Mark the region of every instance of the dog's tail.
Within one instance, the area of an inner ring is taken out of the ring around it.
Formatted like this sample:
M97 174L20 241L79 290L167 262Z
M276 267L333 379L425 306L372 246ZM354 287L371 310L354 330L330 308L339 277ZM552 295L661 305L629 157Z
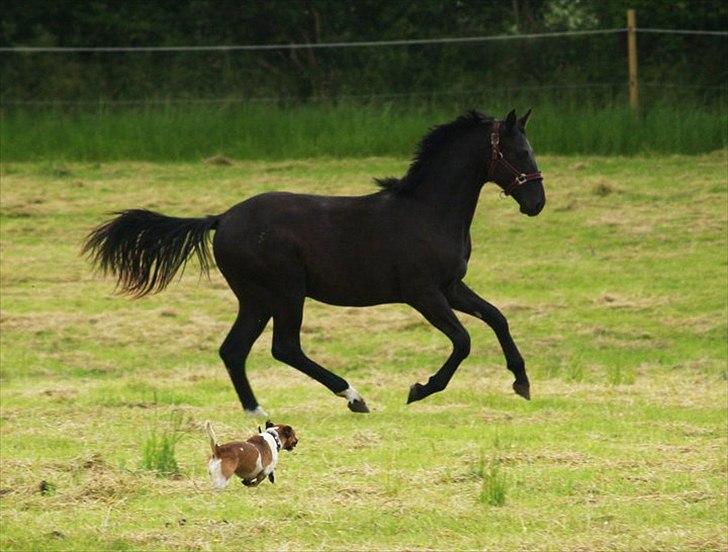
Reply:
M217 457L217 447L218 445L216 437L211 425L211 423L209 420L205 422L205 427L209 440L212 452L213 457Z

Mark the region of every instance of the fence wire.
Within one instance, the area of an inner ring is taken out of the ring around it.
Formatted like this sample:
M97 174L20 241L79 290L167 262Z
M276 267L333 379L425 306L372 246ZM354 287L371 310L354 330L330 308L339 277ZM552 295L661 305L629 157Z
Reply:
M328 43L309 43L234 45L184 46L165 46L73 47L0 47L0 52L33 53L104 52L108 53L139 52L194 52L217 51L255 51L335 48L399 46L479 42L548 38L612 34L627 32L627 28L602 29L522 34L498 35L467 37L450 37L423 39L412 39L373 41L334 42ZM636 32L693 35L728 36L728 32L674 29L637 28Z
M38 66L30 60L35 58L24 54L77 54L154 53L194 53L217 52L223 54L239 52L238 56L246 56L245 52L260 52L260 56L269 55L262 52L288 51L303 50L328 50L331 56L339 56L335 51L341 49L439 45L518 41L528 43L519 55L526 56L539 52L531 41L540 39L582 37L626 34L628 29L624 27L615 28L508 35L501 35L344 42L191 46L45 47L20 46L0 48L0 53L22 61L16 65L16 71L25 71L27 75L52 70L54 63L50 57L40 61ZM166 80L169 90L140 87L136 94L157 95L157 97L127 98L111 97L117 90L107 87L107 96L102 98L73 98L74 93L65 93L50 87L46 93L37 94L41 89L18 87L16 97L7 97L7 92L3 90L0 106L131 106L181 104L202 104L221 105L247 102L256 103L294 102L302 98L290 89L261 86L254 90L256 84L254 80L247 81L252 85L243 87L236 81L229 85L222 86L225 76L208 72L209 86L198 88L183 80L171 85ZM506 79L506 85L483 88L468 88L466 82L455 89L439 89L442 80L433 79L431 83L421 83L422 90L412 90L410 86L398 86L409 90L394 90L390 92L355 93L351 86L322 95L315 91L305 96L305 101L318 102L348 100L394 100L412 98L465 98L497 92L527 91L536 92L579 90L626 90L627 79L616 81L599 79L597 74L596 82L566 83L564 75L555 75L561 82L546 84L525 82L514 85ZM694 84L687 82L663 82L654 79L661 75L648 75L640 85L653 90L662 89L726 93L726 85ZM728 31L717 31L682 29L636 28L637 33L694 36L728 37ZM96 57L92 58L76 58L72 62L84 72L89 70L97 71L88 75L107 74L116 70L115 65ZM86 89L103 96L105 91L89 75ZM150 64L147 73L164 67L165 57L145 62ZM124 58L124 63L137 63L145 58L134 57ZM368 68L371 76L382 69L377 63ZM508 59L511 53L519 50L504 50L499 60ZM220 92L227 88L228 95L214 94L215 88ZM572 50L569 63L575 63ZM360 70L360 78L368 78ZM38 79L32 78L29 82L38 83ZM236 61L235 71L241 64ZM585 64L585 71L592 69ZM191 97L183 97L188 92ZM51 98L38 98L45 95Z

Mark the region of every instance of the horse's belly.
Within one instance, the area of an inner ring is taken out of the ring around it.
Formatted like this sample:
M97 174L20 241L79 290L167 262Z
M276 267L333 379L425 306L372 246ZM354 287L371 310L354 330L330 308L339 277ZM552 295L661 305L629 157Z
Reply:
M328 272L317 269L311 272L307 271L306 291L307 296L325 303L342 306L367 306L400 301L400 295L396 280L383 274L365 270L356 271L339 269Z

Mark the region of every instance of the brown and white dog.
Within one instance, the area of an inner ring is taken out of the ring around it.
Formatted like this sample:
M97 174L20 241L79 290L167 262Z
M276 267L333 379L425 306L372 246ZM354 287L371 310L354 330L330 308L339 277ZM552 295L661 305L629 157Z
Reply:
M212 455L208 462L208 470L212 479L213 487L218 490L224 489L233 475L239 476L245 486L257 486L267 477L273 484L275 480L274 471L278 461L278 454L281 449L292 451L298 442L295 432L290 426L266 422L266 429L251 437L244 442L237 441L219 445L208 420L205 425L212 451Z

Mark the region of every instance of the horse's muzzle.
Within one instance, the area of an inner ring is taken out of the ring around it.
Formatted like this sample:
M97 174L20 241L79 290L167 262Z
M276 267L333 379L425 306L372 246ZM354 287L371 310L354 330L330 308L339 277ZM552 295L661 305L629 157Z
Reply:
M526 206L527 205L520 205L520 212L527 215L531 217L538 215L542 211L545 204L545 198L534 204Z

